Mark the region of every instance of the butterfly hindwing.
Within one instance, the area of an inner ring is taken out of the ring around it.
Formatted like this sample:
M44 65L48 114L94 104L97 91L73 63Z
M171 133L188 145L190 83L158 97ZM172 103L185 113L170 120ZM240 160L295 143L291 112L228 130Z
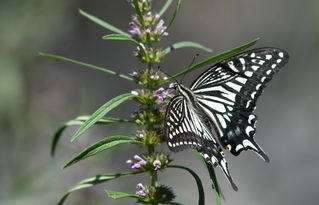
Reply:
M288 62L288 54L284 50L273 48L260 48L247 51L224 60L212 67L197 78L192 84L191 89L195 95L199 105L200 105L215 126L215 130L223 147L229 149L233 155L237 155L244 150L251 149L255 151L264 158L265 161L269 161L267 156L253 139L256 130L255 126L257 118L253 113L258 98L261 94L263 90L276 72Z
M187 148L191 148L195 149L202 154L206 161L207 161L215 166L220 166L234 189L237 190L237 187L234 183L231 177L229 172L227 163L224 157L224 153L221 147L216 140L212 135L210 131L210 125L208 119L205 115L200 109L193 107L192 103L187 101L182 95L178 95L173 98L169 104L166 110L165 121L165 127L164 127L167 138L167 143L170 150L175 151L180 151Z

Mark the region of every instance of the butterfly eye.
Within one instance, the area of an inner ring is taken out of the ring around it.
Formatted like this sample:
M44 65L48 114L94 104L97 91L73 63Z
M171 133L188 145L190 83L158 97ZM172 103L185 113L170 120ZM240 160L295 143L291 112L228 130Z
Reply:
M232 147L229 143L226 147L226 149L230 151Z

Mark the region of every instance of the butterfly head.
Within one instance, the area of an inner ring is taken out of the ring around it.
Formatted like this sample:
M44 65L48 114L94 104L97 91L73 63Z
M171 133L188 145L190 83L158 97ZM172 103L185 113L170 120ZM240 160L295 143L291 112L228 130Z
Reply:
M178 90L179 83L177 82L173 83L171 83L169 87L175 90Z
M181 84L177 82L176 83L172 83L170 86L170 88L172 88L180 93L183 93L184 90L187 89L186 87Z

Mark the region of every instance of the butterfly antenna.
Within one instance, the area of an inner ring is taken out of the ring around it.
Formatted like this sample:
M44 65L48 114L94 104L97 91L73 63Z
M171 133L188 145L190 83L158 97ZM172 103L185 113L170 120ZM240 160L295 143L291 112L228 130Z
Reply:
M193 57L192 61L191 62L188 66L187 68L190 68L194 63L196 59L199 55L200 54L195 54ZM180 83L182 83L184 79L186 74L184 75L183 76Z

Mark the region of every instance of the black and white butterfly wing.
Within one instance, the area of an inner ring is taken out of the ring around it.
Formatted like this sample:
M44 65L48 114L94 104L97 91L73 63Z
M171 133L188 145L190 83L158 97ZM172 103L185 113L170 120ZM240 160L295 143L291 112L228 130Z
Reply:
M234 183L231 177L229 172L227 163L224 157L224 154L220 145L216 141L212 135L209 120L204 113L203 113L195 107L193 107L193 104L185 99L182 95L178 95L173 98L170 102L166 110L165 121L165 127L164 127L167 138L167 143L170 150L175 151L179 151L183 150L187 148L191 148L195 149L203 155L206 160L215 166L219 165L228 179L232 186L234 190L237 190L237 187Z
M223 147L229 149L231 153L237 156L241 151L249 149L253 150L259 154L265 161L269 161L268 157L253 139L256 130L255 126L257 118L253 112L255 108L257 100L268 82L272 79L273 75L281 69L287 62L289 58L288 53L280 49L272 48L260 48L244 52L240 54L233 56L218 63L205 72L196 79L191 86L191 89L195 95L199 105L205 112L215 126L216 132Z

